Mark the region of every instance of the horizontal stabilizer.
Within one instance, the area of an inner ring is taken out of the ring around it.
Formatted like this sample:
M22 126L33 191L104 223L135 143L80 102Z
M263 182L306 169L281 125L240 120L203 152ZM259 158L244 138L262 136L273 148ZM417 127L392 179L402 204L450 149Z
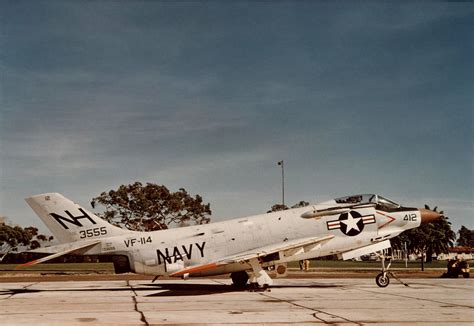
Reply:
M45 262L67 254L77 253L81 252L81 253L86 251L90 249L101 242L100 240L96 240L91 242L83 242L71 244L68 244L67 249L50 255L33 261L28 262L24 264L19 265L14 269L20 269L27 266L30 266ZM55 246L46 248L43 249L48 249L47 252L55 248L59 249L67 247L64 245ZM42 250L36 250L33 252L45 252L46 250L40 251Z

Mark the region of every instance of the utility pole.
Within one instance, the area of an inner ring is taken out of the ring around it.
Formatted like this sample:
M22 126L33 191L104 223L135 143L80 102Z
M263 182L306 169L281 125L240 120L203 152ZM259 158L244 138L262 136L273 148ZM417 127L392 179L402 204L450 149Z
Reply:
M404 245L405 261L405 266L407 269L408 265L408 252L407 247L407 243L405 240Z
M277 163L280 167L281 165L282 177L282 205L285 205L285 201L284 184L284 160L282 160Z

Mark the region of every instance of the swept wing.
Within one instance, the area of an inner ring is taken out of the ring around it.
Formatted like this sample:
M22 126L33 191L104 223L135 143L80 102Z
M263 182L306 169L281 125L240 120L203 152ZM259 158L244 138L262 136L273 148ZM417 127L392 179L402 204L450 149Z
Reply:
M289 256L295 250L303 249L304 251L309 250L318 244L322 242L328 241L335 237L333 235L329 234L321 237L311 237L287 241L257 248L229 256L204 264L190 266L171 274L171 276L181 276L181 275L199 272L216 268L223 265L248 262L252 259L255 259L279 252L283 252Z

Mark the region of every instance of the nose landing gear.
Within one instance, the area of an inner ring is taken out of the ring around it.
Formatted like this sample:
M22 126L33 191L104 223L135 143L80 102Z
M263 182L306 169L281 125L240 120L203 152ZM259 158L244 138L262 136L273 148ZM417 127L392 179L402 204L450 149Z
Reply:
M376 283L378 286L383 288L388 286L390 282L390 276L394 278L404 285L408 287L408 284L399 279L393 272L389 271L392 261L391 248L382 250L379 254L377 255L381 257L382 268L382 272L377 275L375 279ZM386 260L388 260L388 264L387 265L385 264Z

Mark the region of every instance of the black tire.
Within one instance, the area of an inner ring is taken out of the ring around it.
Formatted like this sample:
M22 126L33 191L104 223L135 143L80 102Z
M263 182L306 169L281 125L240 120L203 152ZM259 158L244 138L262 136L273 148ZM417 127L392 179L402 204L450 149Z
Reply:
M463 273L463 277L466 278L470 278L470 273L466 272L467 273Z
M248 273L244 271L240 271L240 272L231 273L231 277L233 284L234 287L239 288L245 288L249 279Z
M388 275L385 275L385 278L383 273L379 273L376 277L376 283L378 286L383 288L388 286L390 282Z
M130 264L128 258L129 257L117 255L119 256L114 256L112 261L113 261L114 268L115 274L120 274L127 273L131 272Z

